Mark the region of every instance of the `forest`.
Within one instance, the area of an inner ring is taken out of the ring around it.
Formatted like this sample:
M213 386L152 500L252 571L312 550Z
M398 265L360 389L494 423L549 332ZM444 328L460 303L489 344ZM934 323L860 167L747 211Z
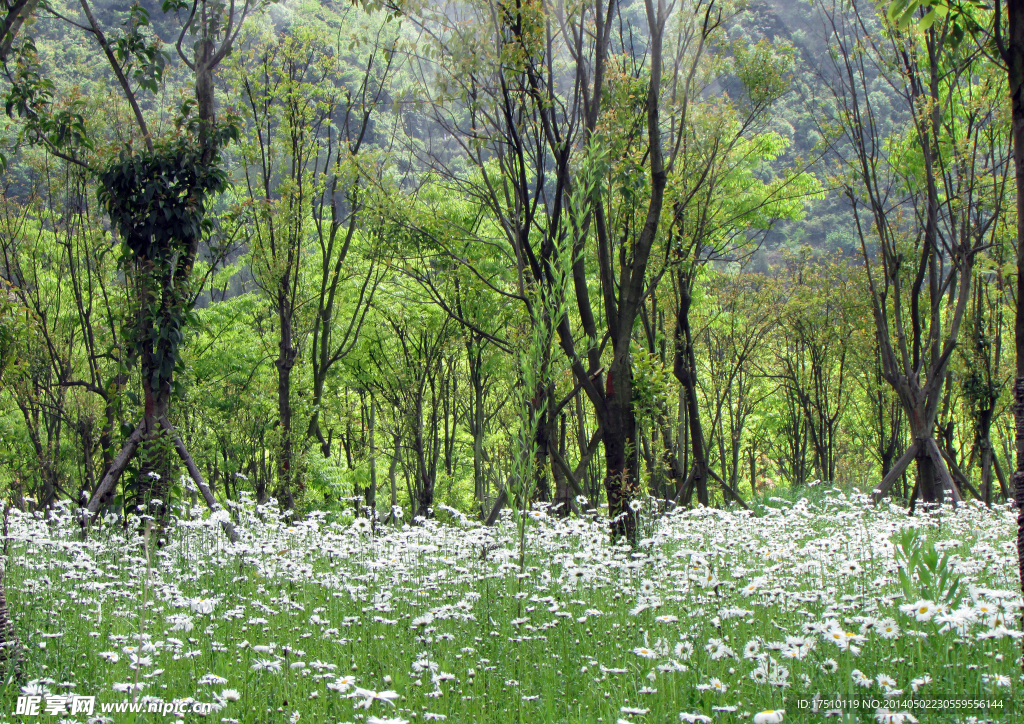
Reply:
M1024 434L1024 4L970 0L574 0L358 0L4 0L0 46L0 496L4 503L0 641L9 717L64 713L74 721L141 721L146 709L100 709L109 693L134 706L170 706L176 718L225 710L223 721L539 721L819 721L1015 721L1021 712ZM953 711L921 710L934 695Z
M801 7L697 5L665 11L656 49L642 6L613 7L599 48L576 49L569 21L538 15L529 32L480 8L393 10L294 2L253 9L221 42L208 93L222 142L187 244L170 236L162 265L130 241L150 206L121 207L157 173L175 189L186 180L139 165L180 158L200 122L188 59L171 52L177 25L157 7L95 8L91 18L42 13L11 57L3 200L3 484L20 510L45 510L59 499L91 498L143 417L142 451L103 500L124 511L152 499L181 500L182 459L161 449L159 418L171 421L214 494L233 501L243 492L299 510L345 504L380 521L399 508L416 518L443 504L486 520L504 490L560 509L608 506L613 518L646 497L707 506L826 481L872 489L913 449L887 493L932 502L943 493L1005 501L1014 461L1012 402L1015 211L1003 72L979 48L961 40L908 57L873 8L817 9L816 22L795 20ZM918 127L922 97L943 103L927 130ZM790 37L768 34L790 22Z

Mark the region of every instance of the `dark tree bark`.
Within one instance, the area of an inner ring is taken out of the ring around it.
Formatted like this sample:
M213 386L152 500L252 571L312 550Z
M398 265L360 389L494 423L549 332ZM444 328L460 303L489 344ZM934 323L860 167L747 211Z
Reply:
M38 4L38 0L5 0L0 10L0 49L0 62L6 62L10 53L12 46L25 22L30 18Z
M294 481L296 477L292 468L294 440L292 420L291 385L291 373L297 359L299 350L293 341L292 329L293 311L291 296L294 290L289 288L279 290L277 302L279 325L278 357L274 361L278 374L278 383L277 387L279 423L279 449L277 453L277 496L288 509L294 508Z
M1018 523L1017 544L1021 589L1024 593L1024 0L1007 0L1005 9L1008 25L1008 34L1004 39L1002 21L1002 2L995 0L995 35L998 49L1007 70L1011 109L1013 152L1013 168L1016 185L1017 237L1017 274L1015 334L1016 375L1014 385L1016 468L1012 476L1014 498L1016 502ZM1022 626L1024 626L1024 612L1022 612Z

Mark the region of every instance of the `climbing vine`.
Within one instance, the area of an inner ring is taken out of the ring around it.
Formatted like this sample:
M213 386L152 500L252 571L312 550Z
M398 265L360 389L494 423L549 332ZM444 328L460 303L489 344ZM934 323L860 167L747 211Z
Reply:
M160 390L171 384L178 349L183 337L183 328L190 310L189 279L201 239L212 230L213 223L207 214L211 200L227 186L228 176L222 167L219 149L221 144L238 137L237 126L232 118L219 126L212 142L197 141L196 124L188 122L192 104L187 102L178 123L181 134L155 143L152 151L123 148L118 157L99 173L98 196L122 242L121 266L126 272L134 275L140 287L139 325L131 342L136 355L146 350L150 353L148 384L152 390Z

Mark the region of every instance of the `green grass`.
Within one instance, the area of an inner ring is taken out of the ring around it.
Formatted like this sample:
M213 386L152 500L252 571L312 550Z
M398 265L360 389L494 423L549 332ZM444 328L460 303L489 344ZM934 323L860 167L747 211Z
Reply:
M453 722L679 722L681 712L727 722L748 720L763 710L785 709L785 722L824 722L824 711L812 712L810 700L884 700L879 675L895 680L896 701L979 700L1002 702L994 709L911 709L918 721L1021 720L1020 643L1006 632L1018 629L1013 512L976 506L910 520L900 508L871 508L862 497L827 492L815 503L762 501L758 515L705 509L648 521L637 550L609 545L603 520L530 521L526 570L520 573L514 527L509 521L490 529L428 523L371 536L321 513L291 525L273 509L238 508L244 542L233 548L209 521L178 521L147 562L142 536L106 526L83 542L68 510L46 521L12 513L6 591L24 649L21 680L6 679L3 721L13 721L19 690L36 684L57 693L96 695L98 703L128 701L133 694L113 691L114 684L145 684L137 696L212 702L223 707L207 716L209 721L320 722L425 721L438 714ZM945 607L973 612L960 630L942 631L941 615L922 622L898 608L928 592L926 581L913 576L905 593L896 570L893 542L908 525L918 527L949 556L945 573L959 585ZM828 627L856 635L868 623L857 654L832 642ZM876 721L876 708L846 708L833 721ZM349 698L356 686L376 692L395 691L393 704L360 696ZM105 714L116 722L174 720L154 714ZM891 618L901 633L885 639L872 623ZM130 666L141 630L144 649L137 671ZM871 680L869 688L854 683L855 669ZM238 691L238 701L223 698L225 689ZM200 683L210 673L227 683ZM912 679L931 677L914 693Z

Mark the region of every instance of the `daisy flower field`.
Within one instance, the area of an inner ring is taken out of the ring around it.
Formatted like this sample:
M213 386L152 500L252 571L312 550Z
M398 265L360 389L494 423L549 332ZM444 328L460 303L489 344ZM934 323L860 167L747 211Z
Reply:
M816 501L773 499L753 512L702 508L665 514L645 510L643 537L635 548L611 543L600 516L560 519L540 508L526 520L526 566L520 566L516 523L507 516L490 528L440 510L436 519L377 529L335 513L312 512L295 521L289 514L247 500L231 509L242 538L232 545L212 520L190 509L159 534L141 522L96 524L85 541L70 506L46 518L10 511L4 585L19 642L17 664L5 679L0 721L81 722L175 721L397 724L420 721L665 723L670 722L1023 722L1014 510L971 504L908 518L903 508L871 505L867 496L833 490ZM18 697L38 696L42 705L74 695L96 696L93 712L15 713ZM167 716L109 709L114 702L203 704L203 712Z

